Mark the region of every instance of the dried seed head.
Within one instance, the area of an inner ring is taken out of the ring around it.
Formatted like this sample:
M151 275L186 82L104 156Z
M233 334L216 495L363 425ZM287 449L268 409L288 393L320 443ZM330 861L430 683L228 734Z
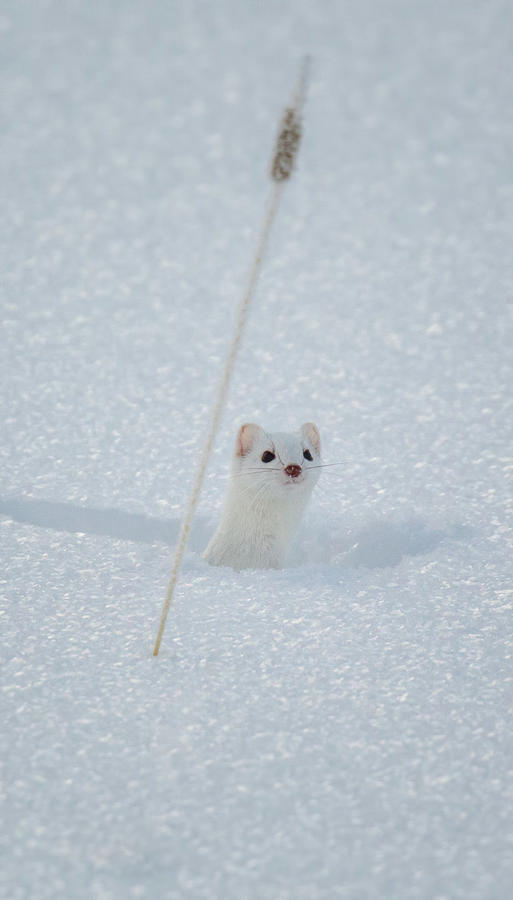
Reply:
M280 182L288 179L292 172L302 132L300 118L295 108L287 108L283 117L279 134L276 143L276 148L271 167L271 176L275 182Z

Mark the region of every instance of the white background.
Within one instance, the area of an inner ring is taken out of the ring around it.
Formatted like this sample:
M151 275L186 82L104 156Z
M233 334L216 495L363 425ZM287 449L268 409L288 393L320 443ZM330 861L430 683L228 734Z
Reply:
M316 900L320 898L510 898L513 874L512 605L512 222L511 6L501 0L294 2L70 2L2 3L1 390L2 715L3 815L0 890L5 898L221 898L225 900ZM290 568L276 572L235 572L207 567L200 555L218 520L236 428L253 419L268 429L291 430L312 419L321 431L327 468L312 499ZM285 191L159 658L151 655L181 513L184 509L268 191L267 168L279 116L292 91L302 53L312 54L313 68L297 172Z

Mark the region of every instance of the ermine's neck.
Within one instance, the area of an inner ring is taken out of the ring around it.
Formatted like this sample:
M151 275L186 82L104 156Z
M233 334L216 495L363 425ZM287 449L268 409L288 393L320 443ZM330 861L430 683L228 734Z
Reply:
M205 552L207 561L215 565L227 565L236 568L269 568L282 566L308 497L306 492L300 496L278 497L241 496L240 490L231 487L227 497L220 525Z
M294 532L298 524L307 500L307 496L263 497L256 496L243 503L236 491L230 490L227 496L221 524L228 521L231 527L237 527L239 531L253 537L261 533L272 534L278 537L282 535L286 538Z

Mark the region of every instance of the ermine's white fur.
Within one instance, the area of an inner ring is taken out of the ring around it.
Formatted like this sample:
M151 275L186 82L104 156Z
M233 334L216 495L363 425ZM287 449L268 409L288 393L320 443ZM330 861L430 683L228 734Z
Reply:
M230 481L220 524L203 554L208 563L219 566L230 566L236 569L251 568L278 568L283 565L301 516L319 476L321 461L320 437L315 425L307 422L297 434L277 433L268 434L257 424L245 424L239 429L234 452Z

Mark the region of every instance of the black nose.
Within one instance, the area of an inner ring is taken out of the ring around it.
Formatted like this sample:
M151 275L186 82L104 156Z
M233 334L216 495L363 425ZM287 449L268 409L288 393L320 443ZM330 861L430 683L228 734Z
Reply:
M302 470L300 465L295 464L291 464L284 468L285 474L286 474L293 478L297 478L301 474Z

